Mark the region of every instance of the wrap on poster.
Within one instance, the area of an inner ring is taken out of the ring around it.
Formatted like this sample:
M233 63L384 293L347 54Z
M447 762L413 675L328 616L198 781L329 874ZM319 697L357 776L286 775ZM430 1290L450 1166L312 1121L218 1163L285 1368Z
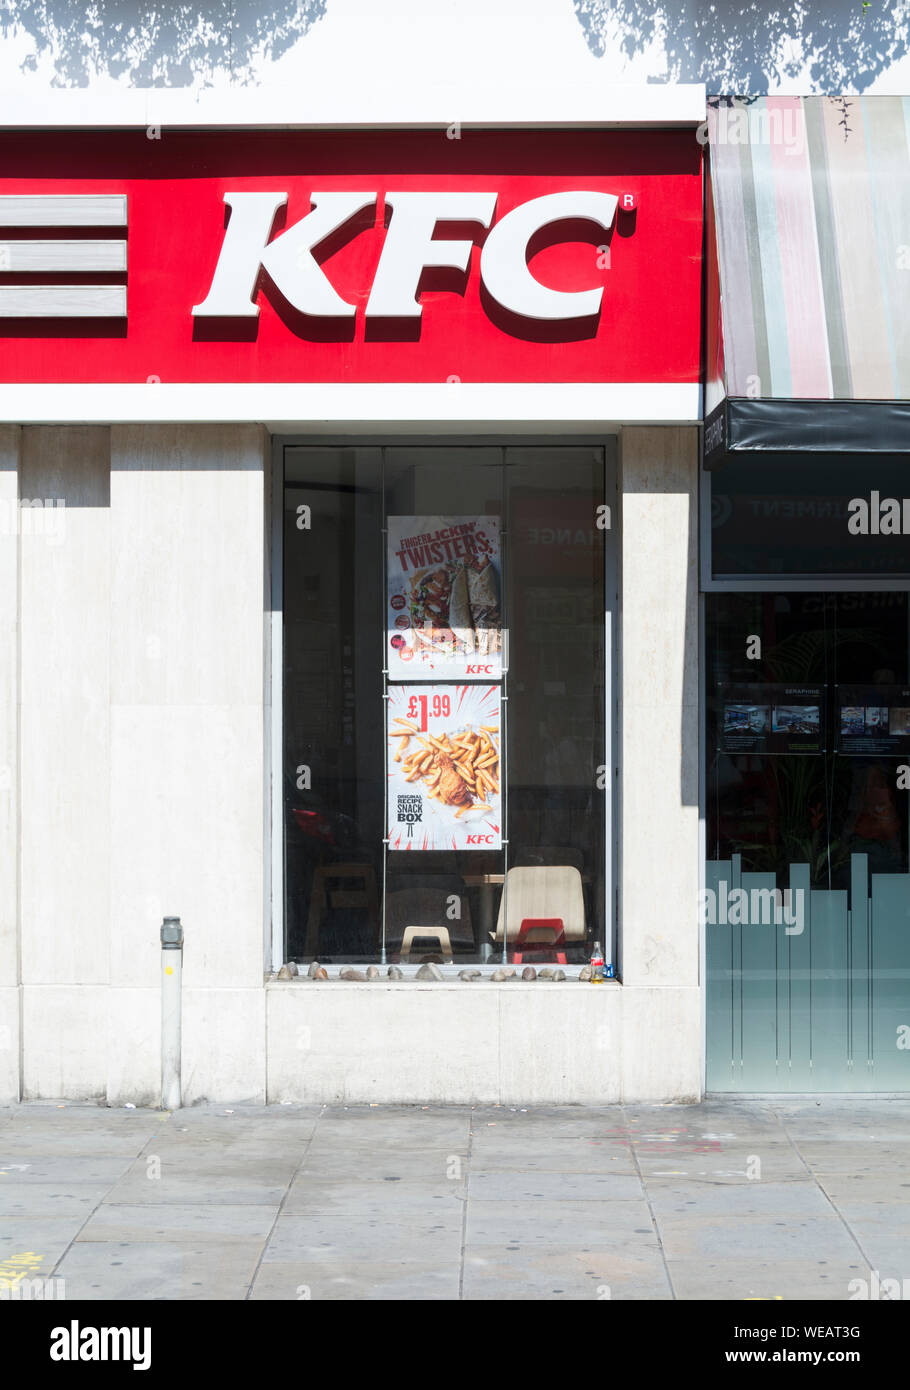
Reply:
M390 851L498 850L502 847L501 814L501 702L499 685L473 684L389 685L388 717L387 834Z
M502 586L499 518L494 516L389 516L387 568L387 654L390 679L427 680L444 677L499 677L502 672Z

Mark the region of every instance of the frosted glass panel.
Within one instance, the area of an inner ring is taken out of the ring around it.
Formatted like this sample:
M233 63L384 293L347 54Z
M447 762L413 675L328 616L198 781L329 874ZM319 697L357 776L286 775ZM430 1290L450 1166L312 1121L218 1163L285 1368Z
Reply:
M871 1007L873 1070L878 1090L910 1090L910 876L873 874L871 900Z
M716 921L706 922L707 1008L707 1089L711 1091L772 1092L910 1091L910 874L870 874L867 855L850 856L850 890L809 889L809 865L793 863L790 874L791 900L775 923L766 913L775 875L741 872L739 855L706 864L706 887L714 897ZM741 889L743 911L729 910Z

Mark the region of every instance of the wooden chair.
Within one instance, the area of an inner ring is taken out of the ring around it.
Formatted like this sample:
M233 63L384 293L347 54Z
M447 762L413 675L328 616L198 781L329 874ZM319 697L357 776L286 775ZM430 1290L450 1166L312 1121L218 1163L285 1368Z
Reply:
M409 925L404 932L399 954L402 961L410 958L412 947L415 941L427 941L432 940L438 943L438 952L452 960L453 954L449 930L445 927L439 926L425 926ZM430 948L423 946L424 951Z
M379 901L374 867L367 863L336 863L318 866L314 871L305 942L305 956L317 958L319 930L327 908L360 908L368 911L374 924L380 921ZM348 884L353 879L361 879L363 887L333 887L331 881L336 880Z
M425 881L417 874L415 878L420 885L388 891L386 901L386 943L388 951L400 954L403 960L414 950L413 943L420 938L431 938L438 943L438 952L451 958L454 949L465 951L474 949L474 936L467 893L462 878L447 879L443 876L431 876ZM453 894L461 903L461 918L450 918L448 908Z
M543 953L562 964L566 963L564 945L584 940L586 932L582 877L578 869L570 865L515 867L508 871L500 906L494 941L512 943L508 958L518 964L526 952Z

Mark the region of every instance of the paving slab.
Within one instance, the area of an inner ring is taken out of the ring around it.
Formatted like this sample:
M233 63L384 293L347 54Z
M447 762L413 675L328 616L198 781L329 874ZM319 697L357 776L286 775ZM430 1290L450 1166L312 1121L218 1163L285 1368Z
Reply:
M868 1277L868 1268L858 1255L854 1261L768 1260L749 1259L744 1252L741 1257L722 1259L667 1259L668 1269L676 1299L688 1300L799 1300L843 1302L850 1297L848 1287L852 1279Z
M324 1264L284 1260L265 1262L259 1268L249 1298L254 1301L352 1301L397 1300L409 1302L420 1301L453 1301L459 1298L459 1272L456 1264L410 1258L403 1260L358 1260L349 1266L339 1262Z
M566 1141L558 1145L552 1141L541 1140L539 1145L499 1139L478 1143L475 1135L471 1148L471 1170L504 1171L531 1173L543 1172L566 1173L615 1173L634 1175L638 1170L635 1158L630 1148L582 1140Z
M798 1147L800 1156L808 1168L815 1174L894 1174L906 1172L910 1150L910 1144L892 1140L867 1139L859 1142L845 1138L800 1140Z
M261 1239L202 1242L190 1239L171 1243L156 1241L75 1243L53 1273L65 1279L67 1300L240 1300L247 1296L263 1246Z
M465 1148L469 1140L469 1120L467 1116L413 1120L409 1118L399 1119L353 1119L327 1116L320 1124L312 1142L315 1150L337 1144L346 1145L368 1143L372 1149L442 1149Z
M29 1215L15 1216L4 1215L0 1224L0 1265L19 1256L31 1254L37 1257L39 1267L34 1270L36 1274L49 1273L54 1264L61 1258L84 1225L85 1216L81 1214L52 1216Z
M553 1245L546 1248L470 1247L466 1250L462 1298L472 1301L574 1300L601 1301L619 1301L624 1299L671 1300L672 1290L659 1252L619 1251L594 1246L584 1251L572 1247Z
M793 1259L849 1262L860 1257L856 1243L844 1225L833 1212L817 1216L790 1213L772 1217L702 1213L694 1209L686 1216L656 1214L662 1246L668 1260L688 1258L733 1258L758 1260Z
M104 1200L110 1190L110 1184L82 1184L71 1187L64 1182L51 1183L8 1183L0 1186L0 1222L17 1217L29 1217L34 1218L79 1216L83 1221Z
M403 1148L372 1151L367 1144L355 1152L339 1145L314 1145L309 1148L296 1176L297 1181L305 1176L323 1179L379 1180L389 1182L448 1182L454 1159L465 1169L468 1161L467 1147L449 1150L445 1147L416 1150Z
M135 1160L129 1155L106 1156L102 1154L48 1154L46 1142L43 1153L33 1153L7 1158L4 1153L0 1167L0 1192L12 1180L19 1184L27 1185L61 1182L74 1187L84 1183L95 1186L112 1183L128 1171Z
M450 1207L408 1216L357 1212L349 1213L343 1218L325 1213L283 1214L277 1219L263 1262L298 1259L317 1264L340 1260L351 1263L361 1260L379 1262L391 1258L425 1257L430 1253L439 1258L444 1255L457 1264L461 1243L464 1211L454 1202Z
M132 1173L111 1188L107 1199L116 1204L148 1204L207 1205L211 1204L278 1205L287 1191L288 1182L272 1183L258 1180L255 1167L245 1173L241 1171L234 1175L190 1174L163 1172L159 1180L150 1179L144 1171Z
M77 1237L80 1242L169 1242L213 1240L224 1242L255 1237L265 1241L277 1216L279 1205L225 1204L149 1204L137 1205L106 1203L98 1209L80 1229Z
M525 1174L513 1171L503 1172L482 1169L471 1171L468 1181L468 1195L471 1201L519 1202L618 1201L642 1199L644 1191L640 1178L636 1175L617 1172L582 1173L541 1171Z
M461 1180L430 1182L415 1180L404 1182L387 1182L380 1180L325 1179L302 1173L292 1184L282 1207L283 1214L327 1213L340 1216L350 1213L405 1217L430 1215L440 1209L446 1209L457 1203L461 1209L466 1199L465 1182Z
M559 1245L606 1250L623 1246L632 1246L640 1249L657 1248L657 1238L645 1200L575 1201L561 1201L551 1215L546 1205L535 1201L513 1201L469 1203L465 1233L466 1245L475 1247L487 1245L525 1247L551 1244L557 1232Z
M651 1206L659 1222L664 1219L717 1216L733 1221L740 1217L753 1216L779 1216L783 1218L804 1215L831 1217L834 1213L831 1202L822 1190L808 1178L797 1182L751 1181L747 1179L696 1186L677 1178L649 1180L646 1189Z
M680 1177L709 1186L720 1180L742 1181L749 1180L750 1173L755 1171L757 1159L762 1181L791 1181L804 1182L810 1175L807 1165L799 1154L786 1142L773 1143L766 1141L734 1147L730 1144L702 1149L671 1147L661 1149L636 1147L635 1156L639 1170L646 1182L655 1178Z

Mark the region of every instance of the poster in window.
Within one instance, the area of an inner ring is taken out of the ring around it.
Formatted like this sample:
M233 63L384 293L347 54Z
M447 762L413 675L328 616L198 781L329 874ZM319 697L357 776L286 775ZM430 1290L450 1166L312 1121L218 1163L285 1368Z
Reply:
M825 687L821 685L753 684L720 683L718 689L718 750L730 754L814 754L825 749L824 717Z
M894 685L837 685L836 690L837 728L837 746L840 753L871 756L903 756L910 752L910 688Z
M388 745L387 818L390 851L498 850L502 847L501 812L501 705L499 685L473 684L390 685L388 689Z
M387 649L389 679L425 680L466 677L499 677L502 672L502 580L499 518L494 516L388 516Z

